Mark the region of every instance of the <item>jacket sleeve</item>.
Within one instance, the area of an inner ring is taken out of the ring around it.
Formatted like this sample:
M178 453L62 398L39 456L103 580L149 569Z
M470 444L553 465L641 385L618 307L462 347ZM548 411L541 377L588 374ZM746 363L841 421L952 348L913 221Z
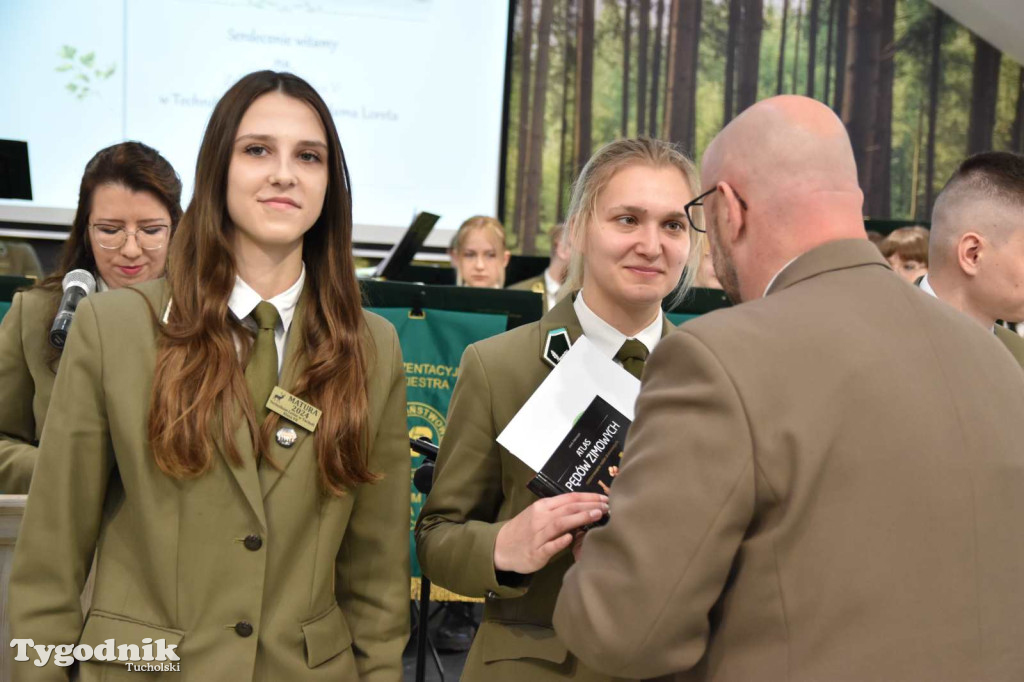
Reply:
M30 638L37 644L77 644L83 623L80 596L90 568L101 523L103 504L114 463L105 402L101 340L96 315L89 298L80 303L56 380L49 413L57 418L48 419L44 428L29 498L17 541L10 583L10 621L13 638ZM27 681L66 680L68 668L54 667L52 660L44 667L36 667L33 662L15 662L14 679Z
M369 458L370 469L383 477L375 483L361 485L356 491L351 515L336 561L336 599L349 624L361 682L400 682L403 674L401 657L409 635L410 566L409 548L410 460L406 419L406 393L402 357L396 333L389 324L390 344L387 352L378 351L380 371L388 371L389 379L380 382L388 394Z
M586 664L605 674L633 678L651 678L689 669L703 657L709 633L708 614L719 597L754 511L755 493L752 440L746 414L734 385L714 355L695 337L682 331L667 335L648 361L634 422L627 436L622 467L610 492L610 523L586 534L578 563L567 572L552 619L559 638Z
M24 494L28 491L37 455L37 448L34 443L36 427L33 410L35 385L28 367L23 344L23 325L24 300L21 293L15 295L11 306L0 325L0 404L0 494Z
M433 487L423 507L416 529L417 554L424 574L433 582L459 594L470 597L518 597L525 593L525 576L514 575L512 580L498 580L493 561L495 539L504 522L496 522L503 499L501 458L492 412L490 383L476 347L471 344L464 353L448 413L448 425L442 441L434 474Z

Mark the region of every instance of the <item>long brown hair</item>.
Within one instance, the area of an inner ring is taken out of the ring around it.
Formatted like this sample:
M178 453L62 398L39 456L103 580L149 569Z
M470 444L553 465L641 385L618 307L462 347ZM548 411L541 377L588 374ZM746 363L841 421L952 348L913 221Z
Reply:
M134 193L149 192L168 210L172 235L182 215L181 202L182 182L169 162L153 148L136 141L128 141L104 148L95 154L86 165L80 185L78 204L68 237L61 252L60 264L56 270L35 286L53 292L60 292L65 274L76 269L84 269L98 275L88 229L95 191L101 186L109 184L120 185ZM50 359L53 369L60 355L60 349L52 349ZM56 315L59 299L58 295L54 300L51 317Z
M300 333L300 350L309 364L290 391L323 410L314 437L322 485L330 494L339 495L356 484L377 480L367 465L367 351L360 295L352 257L352 213L349 177L339 137L326 104L310 85L293 74L262 71L243 76L218 102L209 121L198 156L194 195L183 217L170 254L168 272L171 300L166 324L161 326L148 429L149 441L159 469L180 480L200 476L212 466L215 446L208 437L219 420L224 451L233 466L242 463L232 436L240 412L247 424L257 457L269 457L267 442L280 417L272 412L262 425L258 423L234 341L245 329L229 315L228 300L235 281L236 265L232 249L232 227L226 204L228 170L237 129L245 112L258 97L276 91L309 104L318 114L326 132L328 184L321 215L303 237L303 256L307 274L300 308L304 311L293 333Z

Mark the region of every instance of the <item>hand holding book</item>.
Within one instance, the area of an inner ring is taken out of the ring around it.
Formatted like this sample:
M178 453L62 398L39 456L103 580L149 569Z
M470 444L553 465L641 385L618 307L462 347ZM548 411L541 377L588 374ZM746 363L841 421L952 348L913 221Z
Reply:
M608 511L608 499L605 495L592 493L571 493L538 500L503 525L496 538L494 552L494 565L496 570L524 574L531 574L541 569L557 554L568 547L573 541L573 531L600 520Z

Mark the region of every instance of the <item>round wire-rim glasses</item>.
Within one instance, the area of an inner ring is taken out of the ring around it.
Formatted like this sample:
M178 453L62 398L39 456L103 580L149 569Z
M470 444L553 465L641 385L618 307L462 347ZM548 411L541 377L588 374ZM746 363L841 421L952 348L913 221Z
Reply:
M161 249L165 246L170 228L166 225L153 225L145 226L133 231L129 231L123 227L101 224L90 225L93 234L93 238L98 246L104 249L113 250L122 248L127 241L129 235L134 236L139 247L144 250L152 251Z

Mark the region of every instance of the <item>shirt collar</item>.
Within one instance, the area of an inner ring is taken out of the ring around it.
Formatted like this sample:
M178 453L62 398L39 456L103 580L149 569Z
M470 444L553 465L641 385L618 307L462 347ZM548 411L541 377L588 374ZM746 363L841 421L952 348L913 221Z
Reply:
M649 352L653 351L662 336L663 328L663 312L659 309L657 317L649 326L642 330L633 337L628 337L609 324L590 309L584 301L584 292L581 290L573 302L574 309L584 335L609 357L615 357L624 342L629 338L634 338L642 342Z
M109 290L109 287L105 281L101 277L97 276L96 279L96 291L101 293Z
M922 278L920 285L920 289L932 296L938 298L936 293L930 284L927 274Z
M768 293L772 286L785 269L794 262L798 258L794 258L789 261L778 271L776 273L769 282L764 291L761 297L767 296Z
M235 284L228 301L229 308L238 320L245 320L262 300L261 296L236 274ZM305 280L305 267L303 262L302 270L296 282L283 292L273 297L268 301L276 307L280 316L284 331L289 329Z
M561 283L553 278L550 273L550 268L544 270L543 276L547 293L548 295L553 297L561 287Z

